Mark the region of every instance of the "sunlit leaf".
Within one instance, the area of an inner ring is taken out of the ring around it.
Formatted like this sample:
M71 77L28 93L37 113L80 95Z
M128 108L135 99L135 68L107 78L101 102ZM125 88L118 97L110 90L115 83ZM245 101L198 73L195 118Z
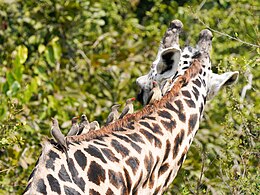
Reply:
M40 54L44 52L46 47L44 45L40 44L38 47L38 51Z
M27 47L23 45L19 45L17 48L17 56L19 59L20 64L23 64L27 59L28 55L28 51Z
M13 77L13 73L9 72L6 74L7 81L10 87L12 85L15 80L14 75Z
M56 42L52 44L54 56L56 62L58 62L60 60L61 56L61 52L62 54L61 49L61 48L59 44L57 43L59 42Z
M55 60L53 48L52 46L48 46L46 50L45 51L45 57L49 65L53 66L54 68L55 64L56 61Z

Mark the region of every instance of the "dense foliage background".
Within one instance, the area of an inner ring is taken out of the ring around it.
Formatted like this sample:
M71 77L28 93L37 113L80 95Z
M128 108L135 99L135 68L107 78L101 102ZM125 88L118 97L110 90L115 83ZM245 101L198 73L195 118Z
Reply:
M125 99L136 95L138 89L135 85L135 79L149 70L151 63L155 58L159 43L170 21L176 18L184 23L184 31L181 36L182 44L195 44L199 33L203 28L212 28L214 34L212 56L213 70L219 73L231 70L237 70L241 73L238 83L230 88L225 89L212 101L208 104L205 116L184 164L178 176L168 190L167 194L260 194L260 146L259 141L260 89L260 50L259 13L260 1L250 0L194 0L190 1L148 0L113 1L101 0L78 0L74 1L64 0L44 0L38 1L6 0L0 2L0 149L0 194L21 194L26 185L27 179L41 151L40 141L46 136L50 136L50 117L57 117L64 133L68 132L71 117L86 113L89 119L103 123L113 102L124 104ZM136 104L136 109L141 109L140 105Z

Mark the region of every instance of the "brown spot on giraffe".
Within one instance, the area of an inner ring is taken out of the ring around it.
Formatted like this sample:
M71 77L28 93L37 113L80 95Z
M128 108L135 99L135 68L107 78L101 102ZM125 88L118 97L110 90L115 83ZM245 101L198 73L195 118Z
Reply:
M61 165L61 167L58 173L59 179L62 179L60 180L67 182L65 181L72 182L69 175L66 170L64 165Z
M37 183L37 187L36 191L41 193L47 195L46 187L45 183L43 179L39 179Z
M124 136L126 135L120 135L116 133L113 133L111 134L118 138L128 143L130 143L130 144L134 150L135 149L138 153L141 153L142 148L140 147L135 143L126 136L128 135Z
M102 153L112 162L119 162L119 160L116 156L115 158L115 155L110 149L106 148L101 148Z
M55 193L61 194L61 190L60 185L58 181L55 177L52 176L54 175L49 174L47 175L47 179L49 183L49 187L50 186L52 192L57 192Z
M88 148L83 149L92 156L97 158L100 159L103 163L107 163L107 162L98 148L92 145L89 145Z
M159 170L158 175L160 176L166 172L169 168L169 164L167 163L166 163L162 165Z
M141 180L142 180L143 176L143 172L141 171L139 178L135 184L133 188L133 194L137 194L136 191L137 193L137 189L139 185Z
M122 157L125 157L129 155L129 150L124 146L116 140L114 139L112 139L111 144L111 145L116 151L122 155Z
M189 119L188 122L188 135L192 132L195 127L196 124L198 119L198 115L196 114L191 114Z
M164 155L162 163L163 161L163 164L168 157L171 149L171 145L169 140L167 138L165 151Z
M201 81L200 83L199 79L197 79L193 81L192 82L199 87L201 87Z
M93 143L99 145L106 147L108 146L104 143L102 143L98 141L94 140Z
M151 129L153 133L160 135L164 135L163 134L161 127L156 123L152 123L153 128Z
M135 175L137 171L140 163L138 159L135 157L129 157L126 161L126 163L132 170Z
M57 152L51 151L50 152L48 155L49 159L47 161L45 166L47 167L45 168L49 168L53 170L54 172L55 169L55 165L54 167L56 158L59 158L60 160L60 158L59 154L55 153Z
M182 165L183 162L188 150L187 146L186 146L182 154L180 159L179 160L177 164L178 166Z
M199 94L200 94L198 90L195 86L191 87L193 88L192 92L194 95L196 100L198 100L199 96Z
M82 169L83 171L85 168L87 163L87 159L85 155L81 150L77 150L74 154L75 159L78 164Z
M93 189L90 189L89 191L89 195L101 195L101 194Z
M105 181L105 170L100 166L102 165L100 165L94 161L93 160L90 164L89 168L87 173L89 180L97 185L100 185L100 183Z
M140 133L142 133L152 145L154 141L154 145L159 148L161 148L162 144L160 140L161 139L159 139L154 135L148 131L143 129L140 129Z
M142 137L137 133L133 133L131 134L127 134L128 137L135 142L145 143Z
M176 129L176 121L175 120L167 121L162 120L160 121L166 130L171 132L172 134L172 131L175 127Z
M184 99L185 103L186 101L187 106L191 108L195 108L196 106L193 100L191 99Z
M106 195L114 195L114 193L109 187L107 191L106 190Z
M151 190L154 186L155 177L157 177L154 175L158 173L156 172L155 171L155 170L157 166L157 165L159 162L160 158L158 157L157 156L156 162L154 166L150 176L149 179L149 187Z
M164 119L167 119L171 120L172 119L172 115L166 110L159 110L158 113L159 116Z
M109 180L111 184L117 188L120 188L121 186L125 186L124 179L122 173L113 171L114 170L109 169L108 172Z
M68 166L70 173L72 177L73 182L83 191L85 190L85 182L83 178L78 176L80 175L79 174L75 166L74 162L72 158L69 158L68 161Z
M184 124L186 121L186 116L184 111L184 107L182 101L181 100L178 100L174 101L174 102L178 108L178 110L176 110L177 115L178 113L179 120L183 122Z
M163 187L169 186L168 185L168 183L170 180L173 170L171 170L168 175L166 179Z
M123 170L126 180L127 194L129 194L132 186L132 180L127 169L123 168Z
M174 106L173 108L173 105L168 102L169 103L166 103L165 107L170 110L174 112L178 115L179 120L180 120L185 123L186 119L186 116L185 116L183 104L181 100L178 100L174 101L174 102L177 107L177 110Z
M144 161L144 163L147 173L149 174L151 170L154 163L154 161L153 156L151 152L149 152L149 158L146 154Z
M191 98L191 96L190 92L186 90L182 90L182 95L188 98Z
M156 118L152 116L148 116L146 115L144 116L140 119L149 120L155 121L156 119Z
M64 187L64 191L66 195L73 195L71 194L76 195L80 195L80 193L73 188L69 187L65 185Z
M202 114L204 107L203 103L202 102L199 108L200 114L200 116L202 116Z
M163 186L158 186L155 190L153 194L153 195L157 195L162 187Z
M177 156L179 152L179 148L183 141L185 134L185 133L184 129L180 129L182 130L176 135L174 143L175 143L173 150L173 158L174 160Z

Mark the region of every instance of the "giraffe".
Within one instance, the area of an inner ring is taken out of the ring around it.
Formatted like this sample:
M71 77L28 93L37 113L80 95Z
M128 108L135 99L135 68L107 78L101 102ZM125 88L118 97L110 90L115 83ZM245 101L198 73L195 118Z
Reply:
M140 98L143 102L149 89L150 82L157 81L163 89L165 80L171 79L172 83L166 86L168 91L161 99L147 105L142 109L100 129L76 136L67 136L66 140L68 148L66 152L52 140L44 140L43 145L43 150L30 177L24 194L162 194L173 180L185 159L186 155L199 126L199 120L202 115L206 101L214 96L221 87L235 82L238 76L238 72L228 72L221 75L212 73L209 54L212 36L211 31L203 30L200 34L199 41L196 48L188 47L182 51L179 47L178 36L183 24L178 20L174 20L163 37L156 60L149 74L136 80L141 88Z

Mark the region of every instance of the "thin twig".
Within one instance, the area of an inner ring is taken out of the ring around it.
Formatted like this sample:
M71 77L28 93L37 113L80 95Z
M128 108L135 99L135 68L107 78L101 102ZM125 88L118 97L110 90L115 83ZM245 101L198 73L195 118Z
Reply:
M244 160L242 155L240 155L241 161L242 161L243 169L242 177L245 177L246 167Z
M260 48L260 45L256 45L256 44L249 43L238 38L232 36L226 33L218 31L218 30L213 29L208 25L200 19L198 15L192 11L192 8L191 10L196 19L199 19L197 20L205 26L205 27L214 32L223 36L225 36L233 40L235 40L243 44L248 45L254 47ZM200 6L204 4L202 3L206 3L204 1L200 4L199 9L201 9L201 7Z
M203 0L197 8L197 12L199 12L206 2L206 0Z
M9 171L9 170L14 168L18 166L14 166L3 170L0 170L0 173L4 172Z
M223 171L222 168L222 163L220 166L220 172L221 178L224 184L226 185L232 195L233 191L231 190L231 186L227 183L225 178L224 177ZM230 179L229 177L228 179ZM228 177L228 176L227 175L227 177Z
M93 42L92 48L96 48L99 43L105 38L111 35L112 34L108 32L106 33L105 33L99 36L94 43Z
M200 177L197 183L196 195L197 194L199 194L199 189L201 184L202 178L204 174L205 169L204 171L205 165L205 153L203 153L202 156L202 164L201 168Z
M83 50L79 49L78 51L77 49L77 53L79 53L84 59L90 68L91 66L91 61L87 56Z

